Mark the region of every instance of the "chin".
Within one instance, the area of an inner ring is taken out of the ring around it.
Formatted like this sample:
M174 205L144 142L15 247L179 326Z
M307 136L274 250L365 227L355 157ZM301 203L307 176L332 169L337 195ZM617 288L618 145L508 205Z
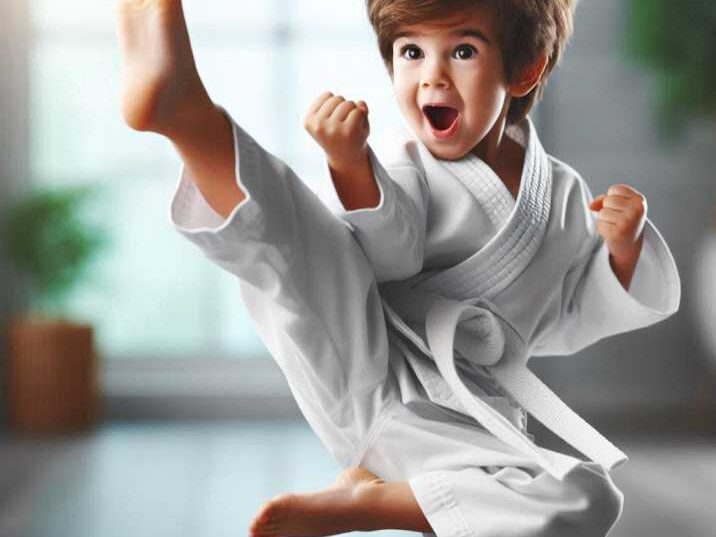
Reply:
M423 142L432 155L443 160L458 160L462 158L470 152L470 148L459 148L443 147L437 146Z

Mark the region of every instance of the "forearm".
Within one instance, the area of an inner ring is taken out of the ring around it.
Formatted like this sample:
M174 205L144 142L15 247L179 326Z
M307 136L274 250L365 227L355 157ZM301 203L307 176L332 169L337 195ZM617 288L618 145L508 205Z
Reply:
M622 258L617 258L612 255L610 255L609 259L611 267L615 275L622 285L624 289L628 291L640 256L643 239L643 233L637 244L633 253Z
M380 192L374 177L367 150L357 161L349 163L342 163L328 162L333 183L339 198L346 210L352 210L377 207L380 200Z

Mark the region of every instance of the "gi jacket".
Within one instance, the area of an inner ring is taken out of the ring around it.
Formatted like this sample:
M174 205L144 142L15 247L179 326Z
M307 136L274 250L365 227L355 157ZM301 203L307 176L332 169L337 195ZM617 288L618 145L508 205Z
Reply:
M581 461L539 448L525 430L523 408L586 456L610 469L628 460L624 454L570 409L526 367L530 356L572 354L603 338L654 324L679 310L680 282L674 258L658 230L647 217L641 254L629 291L625 290L610 268L608 248L596 231L596 214L588 209L593 196L577 171L545 153L529 118L506 132L526 148L519 194L515 200L492 169L472 153L457 161L436 160L420 141L405 131L402 138L394 138L380 160L371 148L369 157L381 196L377 208L346 211L333 190L324 188L320 196L353 232L373 266L393 343L403 349L411 371L402 363L392 364L401 385L403 402L424 396L409 379L417 377L432 402L473 417L485 428L560 479Z

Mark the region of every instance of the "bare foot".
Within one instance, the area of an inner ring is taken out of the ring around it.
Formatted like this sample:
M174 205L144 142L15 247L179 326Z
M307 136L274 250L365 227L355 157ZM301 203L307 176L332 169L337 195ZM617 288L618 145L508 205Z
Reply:
M371 501L370 494L373 487L377 487L384 483L374 474L362 468L358 467L343 471L331 486L321 491L301 494L290 493L277 496L263 506L250 527L250 534L254 537L318 537L353 531L371 531L375 523L371 521Z
M338 475L332 486L334 487L353 486L358 486L364 484L381 484L385 482L376 475L364 468L360 467L353 467L345 470Z
M117 7L117 30L122 56L122 107L125 120L130 127L139 130L170 134L180 121L188 121L188 115L201 106L213 106L197 73L182 7L181 0L119 0Z

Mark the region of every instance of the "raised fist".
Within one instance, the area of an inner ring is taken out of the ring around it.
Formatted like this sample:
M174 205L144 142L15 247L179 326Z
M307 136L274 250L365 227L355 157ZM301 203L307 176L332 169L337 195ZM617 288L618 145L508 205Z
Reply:
M606 194L600 195L591 202L590 209L598 214L597 231L603 238L612 257L619 262L626 263L636 262L640 255L647 210L647 202L644 195L629 185L623 184L611 185Z
M330 92L325 92L314 101L309 110L304 122L304 126L309 133L325 151L328 163L332 168L344 168L364 158L367 150L367 139L369 134L368 109L365 101L347 101L341 96L335 96Z

